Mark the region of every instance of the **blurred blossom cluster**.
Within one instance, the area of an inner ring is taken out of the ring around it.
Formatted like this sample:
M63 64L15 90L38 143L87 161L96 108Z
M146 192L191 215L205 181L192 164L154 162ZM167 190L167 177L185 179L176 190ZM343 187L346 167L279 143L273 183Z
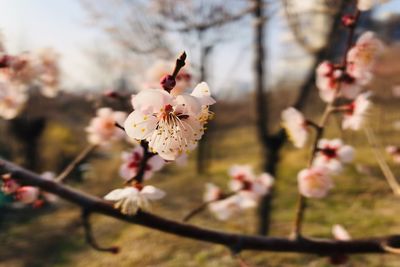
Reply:
M207 203L210 210L219 220L226 220L234 215L239 213L243 210L256 207L260 198L268 194L273 186L274 180L272 176L267 173L263 173L257 176L255 175L250 165L233 165L228 172L231 179L228 184L231 193L226 194L217 186L211 183L206 184L206 190L202 199Z
M57 201L57 196L54 195L41 190L39 188L31 186L22 186L17 183L10 174L6 174L1 176L1 183L2 181L1 190L5 195L12 195L17 202L27 205L31 205L34 207L39 207L47 203L53 203ZM46 172L41 175L43 179L48 180L55 180L55 174L51 172Z
M364 32L357 41L348 51L343 64L337 64L327 61L322 62L316 69L316 83L321 100L328 103L326 116L333 112L342 114L342 130L359 130L364 126L371 104L369 98L371 93L365 90L364 86L370 83L373 77L373 71L376 60L383 50L384 44L371 32ZM332 176L339 174L343 169L343 164L351 162L354 156L354 149L350 146L345 144L339 139L320 139L316 144L310 166L300 171L298 175L298 184L300 193L305 197L314 198L324 198L333 187ZM295 147L300 148L305 147L312 127L318 132L323 131L323 126L306 119L304 115L292 106L282 112L282 124ZM361 10L370 9L374 1L358 1ZM351 27L351 16L347 16L343 22L347 27Z
M15 118L23 108L29 97L30 89L36 86L40 88L40 92L46 97L55 97L58 92L60 73L58 62L58 54L53 50L49 48L33 53L24 52L18 55L10 55L3 51L0 57L0 117L7 120Z

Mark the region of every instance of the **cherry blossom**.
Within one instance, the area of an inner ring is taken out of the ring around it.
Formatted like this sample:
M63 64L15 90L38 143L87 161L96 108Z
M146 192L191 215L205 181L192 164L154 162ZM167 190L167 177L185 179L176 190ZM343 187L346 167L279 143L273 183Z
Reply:
M362 88L357 79L349 73L343 71L339 69L332 63L328 61L324 61L317 67L316 74L316 83L319 90L319 94L322 100L326 102L332 102L336 96L340 94L342 96L349 99L354 99L360 92Z
M246 197L246 195L241 195L237 194L222 200L215 202L209 204L208 206L210 211L220 220L226 220L234 215L238 214L244 210L247 209L256 207L257 203L254 199L250 197Z
M158 154L166 160L175 160L177 157L194 149L204 132L204 126L205 122L201 120L201 115L202 107L206 106L208 98L204 97L185 94L179 95L175 97L160 89L150 89L142 91L131 99L134 110L128 117L125 122L125 129L128 136L135 139L148 141L150 150ZM208 93L202 92L203 96L207 96Z
M317 166L301 170L298 175L298 180L299 192L304 196L310 198L322 198L326 196L329 190L333 188L333 183L329 174L329 170L323 167Z
M12 194L16 192L20 186L15 180L11 178L11 175L7 174L4 175L3 174L1 178L2 182L1 191L5 194L7 195Z
M120 168L119 172L121 177L125 180L129 180L136 176L138 172L143 158L144 150L142 146L138 145L130 152L122 152L122 158L123 162ZM165 164L165 162L159 155L154 155L147 160L144 175L144 180L150 179L155 172L161 170Z
M160 81L164 76L169 74L173 71L174 65L169 61L160 60L156 62L155 61L154 65L149 68L145 74L146 82L144 85L145 90L151 88L160 88ZM191 86L192 77L185 69L181 69L176 78L176 84L174 88L171 92L172 95L176 96L181 94Z
M229 169L229 173L232 179L229 183L230 189L235 192L239 192L239 194L246 194L246 197L251 197L257 200L262 196L268 193L273 185L274 181L273 177L267 173L263 173L256 177L253 172L251 166L247 165L234 165Z
M114 111L109 108L101 108L97 110L97 116L91 120L89 126L85 129L88 133L88 140L91 144L100 145L106 146L113 142L121 139L125 136L122 130L115 126L115 123L121 123L125 120L126 116L125 112L118 111Z
M58 55L53 49L47 48L49 49L44 49L38 52L36 61L36 65L37 79L41 86L41 93L45 96L51 98L55 97L58 93L58 88L60 72L58 64Z
M351 236L350 235L347 231L342 225L336 224L332 227L332 233L335 239L337 240L346 241L351 240Z
M107 194L104 198L107 200L115 202L115 208L120 209L123 214L133 215L137 213L139 209L146 210L150 210L150 201L162 199L165 195L165 192L153 186L148 185L141 188L141 186L137 186L135 187L131 186L120 189L116 189Z
M370 94L369 92L368 92L360 94L350 105L348 105L347 110L344 114L343 116L342 127L344 129L359 130L363 125L364 124L367 113L368 110L371 105L371 103L368 98L369 98Z
M251 191L255 193L256 195L261 196L265 195L269 193L274 183L274 179L270 174L266 173L263 173L257 177L253 182L253 184L251 190Z
M219 187L212 183L207 183L206 185L206 189L204 194L203 197L204 202L208 202L215 201L221 198L222 194L222 190Z
M32 204L38 199L40 191L39 190L37 187L27 186L22 186L17 189L15 193L15 198L20 202L26 204Z
M0 117L1 117L7 120L14 119L18 115L25 105L28 98L27 94L16 84L11 82L7 75L0 75Z
M372 69L378 56L383 50L383 44L376 36L373 32L368 31L362 34L357 41L354 47L352 47L347 55L347 71L361 83L366 84L371 80L372 76Z
M36 74L36 70L33 64L33 57L30 53L24 52L17 56L13 56L5 55L7 58L7 67L0 70L3 75L8 76L11 82L18 85L23 87L26 91L27 87L26 85L30 84L35 80Z
M307 123L302 113L293 107L289 107L282 112L281 116L282 122L282 126L284 127L289 138L291 140L295 147L300 148L304 146L307 141L309 134L307 128Z
M400 164L400 147L391 145L392 146L387 146L386 148L386 152L390 155L392 156L393 163L394 162L398 164Z
M343 144L342 140L338 139L334 139L330 140L326 139L321 139L318 143L318 151L313 163L315 167L316 166L321 166L325 167L329 170L334 174L339 173L342 169L342 163L347 163L352 161L354 156L354 150L351 146Z

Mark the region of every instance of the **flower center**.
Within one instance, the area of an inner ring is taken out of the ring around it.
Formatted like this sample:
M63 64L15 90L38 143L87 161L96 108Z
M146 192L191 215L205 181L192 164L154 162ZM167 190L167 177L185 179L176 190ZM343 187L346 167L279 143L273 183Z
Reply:
M321 150L321 151L326 158L328 159L332 159L337 157L337 149L335 148L328 147Z

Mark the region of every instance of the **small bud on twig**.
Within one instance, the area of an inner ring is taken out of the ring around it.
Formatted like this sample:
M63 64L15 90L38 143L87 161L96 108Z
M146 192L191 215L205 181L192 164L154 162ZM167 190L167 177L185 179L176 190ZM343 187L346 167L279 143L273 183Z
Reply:
M354 16L352 15L346 14L348 15L344 15L341 20L342 20L342 24L346 27L353 28L355 25L355 21L356 21Z

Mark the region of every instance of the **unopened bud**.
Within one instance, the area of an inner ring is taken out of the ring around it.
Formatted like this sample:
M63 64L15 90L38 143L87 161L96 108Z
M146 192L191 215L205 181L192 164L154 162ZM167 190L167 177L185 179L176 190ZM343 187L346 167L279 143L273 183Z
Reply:
M175 87L176 83L175 78L171 75L165 75L161 78L160 83L164 90L168 91L169 92Z
M347 15L342 16L342 24L347 27L351 27L350 28L355 26L355 17L352 15L347 14Z
M119 94L114 90L108 90L103 94L107 97L114 98L118 98L119 96Z

